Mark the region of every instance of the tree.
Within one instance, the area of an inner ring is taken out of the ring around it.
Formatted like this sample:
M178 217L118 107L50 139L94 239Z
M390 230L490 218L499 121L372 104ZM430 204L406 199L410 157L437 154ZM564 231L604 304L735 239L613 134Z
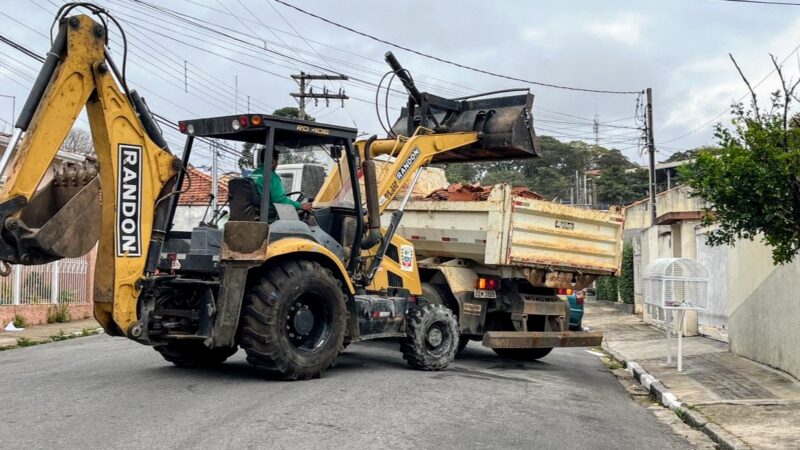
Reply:
M288 106L284 107L278 109L274 111L272 115L280 117L299 119L300 117L300 112L299 108L295 107ZM307 116L305 120L310 121L315 121L315 118Z
M800 248L800 128L790 124L789 110L797 83L787 83L780 67L773 55L772 61L781 81L781 90L772 94L769 109L760 110L755 92L751 89L751 104L747 110L742 103L732 104L731 128L716 124L715 135L721 153L716 157L707 152L699 153L694 163L679 168L682 178L694 190L693 195L704 198L708 203L705 225L715 224L719 227L709 234L708 241L711 245L734 245L739 238L752 240L760 235L771 248L775 264L791 262ZM750 84L739 69L745 83L750 89Z
M701 153L707 152L713 154L720 154L720 149L715 146L702 146L697 148L684 151L679 151L675 152L666 160L663 162L674 162L686 160L695 158Z
M61 146L61 150L82 155L94 155L95 153L93 146L93 142L91 134L87 130L80 128L75 128L71 130Z
M603 170L600 176L596 179L597 199L599 203L614 204L625 205L643 198L647 196L649 179L648 171L644 169L639 169L629 172L619 166L614 166Z
M241 155L236 162L241 170L250 170L254 169L253 158L254 153L253 149L257 145L252 143L248 142L242 145L242 150ZM258 146L259 150L264 146Z

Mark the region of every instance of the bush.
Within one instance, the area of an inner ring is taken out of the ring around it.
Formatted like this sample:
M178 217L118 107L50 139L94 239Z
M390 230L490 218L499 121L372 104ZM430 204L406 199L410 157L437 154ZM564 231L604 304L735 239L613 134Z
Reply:
M28 323L26 317L22 315L19 314L15 314L15 315L12 322L15 327L20 328L24 328L28 327Z
M597 300L616 302L618 301L618 294L617 277L599 277L596 282Z
M78 295L75 290L68 289L64 289L59 292L59 303L73 303L77 301Z
M24 337L22 337L17 339L17 346L22 347L27 347L37 345L37 342L32 339Z
M626 243L623 248L622 261L622 267L621 274L618 281L618 286L619 294L623 303L630 304L634 304L634 280L633 247L632 243Z
M71 315L69 309L69 305L65 303L62 303L57 305L50 308L48 312L48 323L66 323L71 321Z

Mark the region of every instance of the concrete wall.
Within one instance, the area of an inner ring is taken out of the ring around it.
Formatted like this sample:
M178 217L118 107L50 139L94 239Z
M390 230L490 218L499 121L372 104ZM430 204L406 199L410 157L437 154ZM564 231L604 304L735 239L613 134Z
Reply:
M740 241L729 252L726 262L730 343L732 352L788 372L796 377L800 377L800 325L800 259L782 266L773 265L770 248L758 242Z

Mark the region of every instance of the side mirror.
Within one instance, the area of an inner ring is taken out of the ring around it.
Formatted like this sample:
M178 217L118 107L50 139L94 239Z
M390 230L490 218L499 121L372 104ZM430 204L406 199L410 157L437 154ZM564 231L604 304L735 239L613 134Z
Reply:
M337 160L341 158L342 154L342 148L343 147L334 145L335 146L331 146L330 151L330 155L332 159Z

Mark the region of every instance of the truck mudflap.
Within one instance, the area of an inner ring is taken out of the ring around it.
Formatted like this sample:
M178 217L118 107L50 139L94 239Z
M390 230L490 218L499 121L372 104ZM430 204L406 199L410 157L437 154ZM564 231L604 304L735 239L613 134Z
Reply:
M543 348L566 347L591 347L600 346L603 338L602 332L596 331L587 332L577 331L522 332L514 331L489 331L484 334L482 343L485 347L492 348Z

